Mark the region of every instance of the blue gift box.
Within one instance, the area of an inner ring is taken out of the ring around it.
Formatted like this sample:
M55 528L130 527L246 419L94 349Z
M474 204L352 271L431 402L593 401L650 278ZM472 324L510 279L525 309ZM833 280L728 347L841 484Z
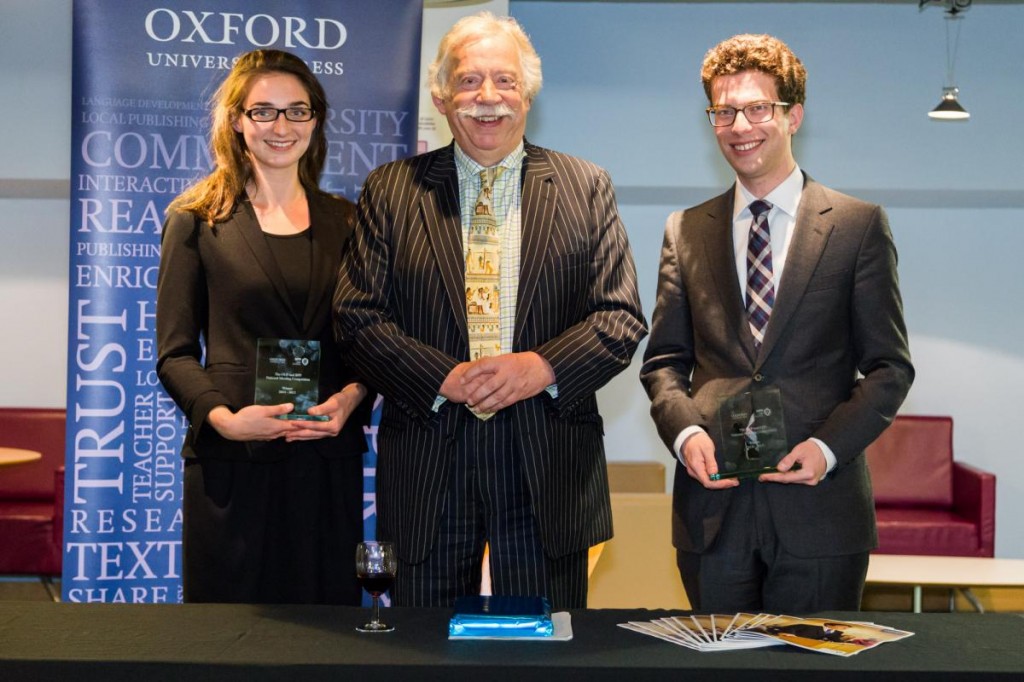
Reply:
M449 636L454 637L499 637L504 636L517 637L551 637L554 632L549 603L545 598L539 597L511 596L467 596L457 598L455 604L455 612L449 624Z

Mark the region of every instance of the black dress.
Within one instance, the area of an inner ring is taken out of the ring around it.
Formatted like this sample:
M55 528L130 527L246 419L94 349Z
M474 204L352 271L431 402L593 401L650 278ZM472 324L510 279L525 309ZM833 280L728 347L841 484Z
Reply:
M172 213L165 224L158 296L158 371L167 391L190 419L185 444L183 555L184 600L190 602L306 603L359 604L362 595L353 570L355 546L362 538L362 453L367 449L362 427L367 423L374 396L368 397L335 438L298 442L240 443L223 439L205 420L211 408L222 403L235 411L253 402L257 338L263 337L320 339L322 351L320 396L322 400L356 378L341 360L331 332L331 302L341 251L352 229L352 204L323 195L310 197L311 229L294 238L277 239L263 234L248 202L243 199L230 220L211 227L187 214ZM206 356L201 363L200 336L206 345Z

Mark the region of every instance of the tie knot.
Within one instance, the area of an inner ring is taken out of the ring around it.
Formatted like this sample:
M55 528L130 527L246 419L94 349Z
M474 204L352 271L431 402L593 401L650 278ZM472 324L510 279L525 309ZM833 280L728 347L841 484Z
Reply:
M488 168L484 168L480 173L482 183L482 187L491 187L493 183L501 174L504 170L504 167L499 166Z
M771 210L772 206L770 203L763 200L756 200L749 205L751 213L755 219L759 218L763 214L765 214Z

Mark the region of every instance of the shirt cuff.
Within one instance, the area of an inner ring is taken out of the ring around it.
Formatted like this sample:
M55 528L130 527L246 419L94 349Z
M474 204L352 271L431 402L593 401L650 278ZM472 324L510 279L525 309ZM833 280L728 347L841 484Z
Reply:
M673 450L678 460L686 467L686 463L682 453L686 440L692 436L705 430L701 426L693 425L684 429L676 438L673 444Z
M545 388L545 389L553 400L558 398L558 388L557 384L552 384Z
M824 442L817 438L811 437L810 440L819 446L826 460L827 466L826 475L832 472L837 465L837 458L830 448Z

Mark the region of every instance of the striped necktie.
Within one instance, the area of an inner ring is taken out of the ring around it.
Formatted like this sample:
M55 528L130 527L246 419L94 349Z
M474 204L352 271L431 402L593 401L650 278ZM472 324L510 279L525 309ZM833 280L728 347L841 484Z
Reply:
M764 335L774 303L775 295L773 280L771 248L768 214L772 207L768 202L758 200L749 204L753 218L750 228L747 253L747 272L746 309L751 332L758 347L763 343Z

